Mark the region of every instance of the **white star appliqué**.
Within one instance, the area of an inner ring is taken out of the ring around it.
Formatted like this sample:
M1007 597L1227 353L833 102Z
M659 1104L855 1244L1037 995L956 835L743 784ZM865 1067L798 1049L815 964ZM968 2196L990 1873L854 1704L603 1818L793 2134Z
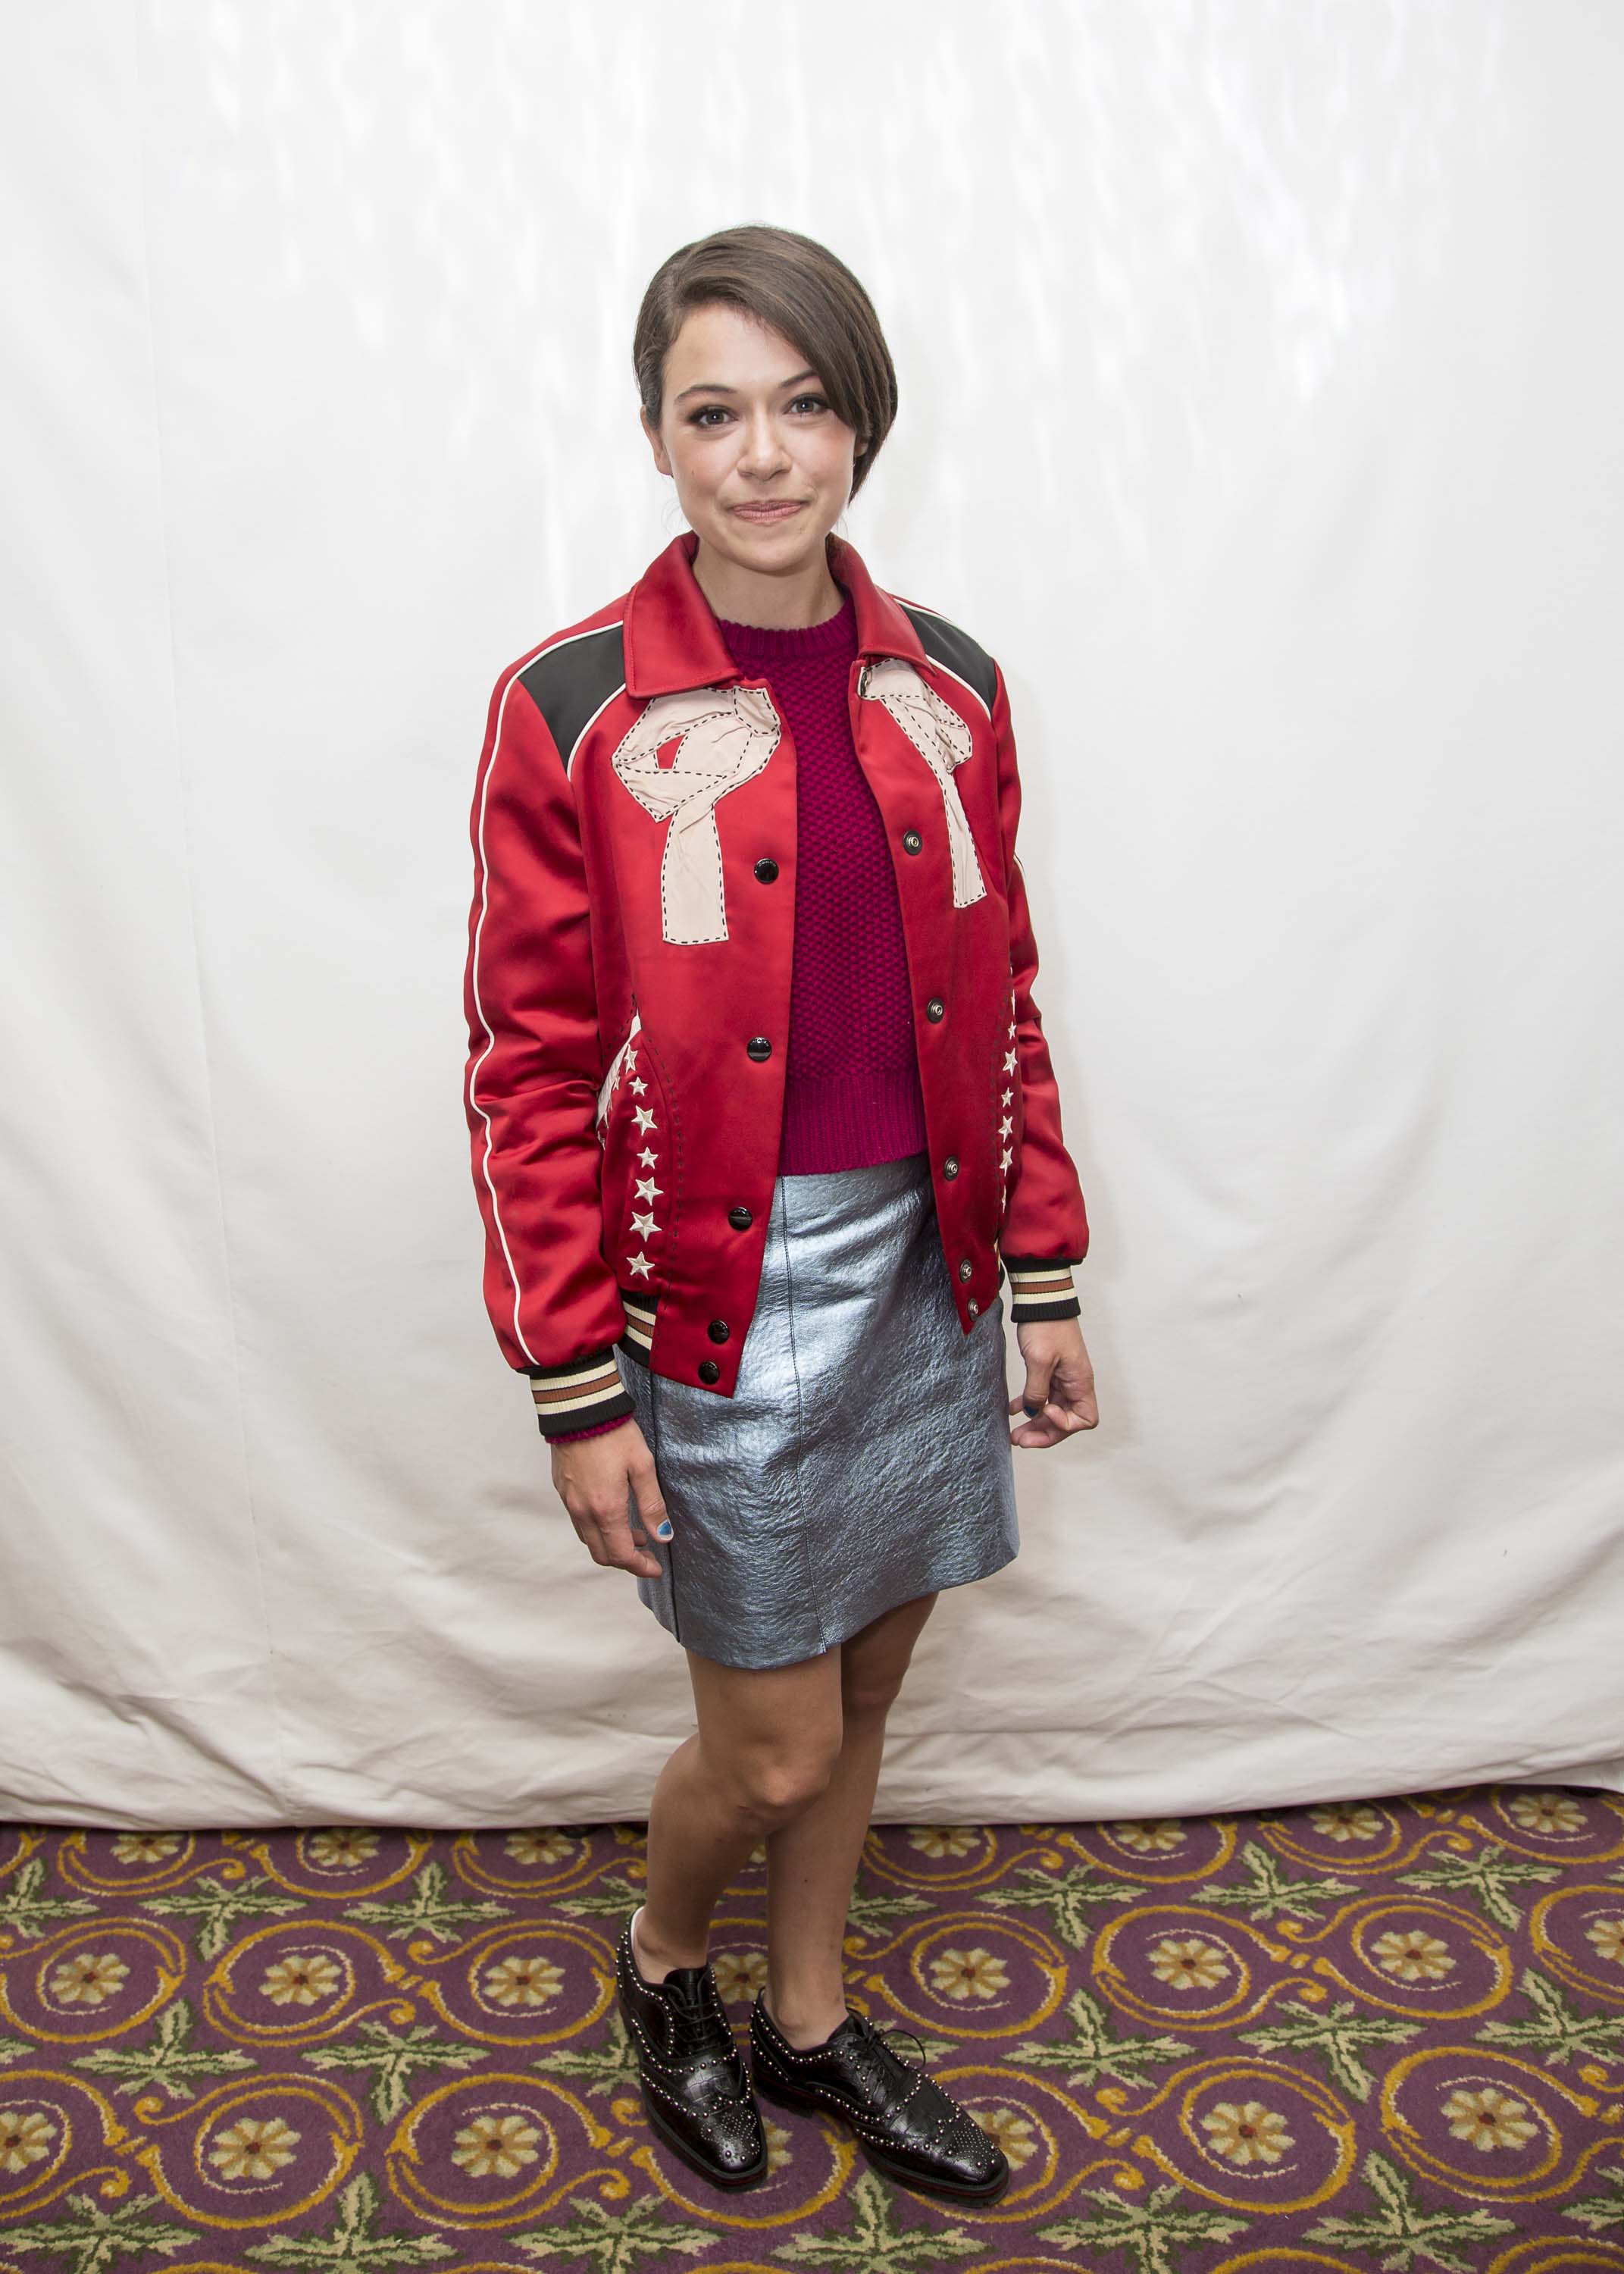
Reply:
M641 1077L631 1079L628 1087L639 1096L646 1091L647 1084Z
M656 1165L658 1156L653 1149L643 1148L635 1157L646 1167L651 1168ZM1006 1093L1006 1103L1008 1098L1008 1093Z
M638 1196L644 1200L650 1201L659 1193L661 1190L651 1178L635 1180L635 1189Z
M638 1106L634 1108L640 1134L658 1126L658 1123L652 1112L643 1107ZM1013 1059L1007 1062L1012 1066Z
M1006 1071L1014 1072L1017 1067L1017 1052L1011 1051L1004 1055L1004 1063Z
M1005 1115L1001 1120L1000 1126L1000 1136L1009 1136L1012 1131L1012 1117Z
M628 1260L633 1272L638 1276L647 1277L651 1273L652 1266L650 1260L643 1254L628 1254Z
M656 1219L652 1212L643 1212L634 1211L631 1219L634 1228L645 1239L655 1232L658 1228Z
M1012 1159L1012 1150L1006 1148L1001 1153L1001 1167L1006 1172Z

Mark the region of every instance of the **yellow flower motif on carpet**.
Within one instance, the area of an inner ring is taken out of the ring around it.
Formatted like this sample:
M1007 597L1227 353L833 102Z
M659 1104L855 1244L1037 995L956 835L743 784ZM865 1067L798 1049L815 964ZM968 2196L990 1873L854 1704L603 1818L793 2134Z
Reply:
M1310 1810L1310 1821L1315 1830L1323 1836L1342 1842L1369 1840L1377 1837L1381 1828L1381 1819L1377 1811L1369 1804L1343 1802L1317 1806Z
M132 1864L158 1863L178 1850L181 1845L180 1835L169 1833L142 1831L130 1831L119 1834L111 1841L111 1854L120 1863Z
M451 2158L473 2177L513 2178L525 2165L535 2161L540 2132L520 2115L509 2112L477 2117L457 2132Z
M725 2003L753 1996L766 1984L768 1974L767 1956L764 1951L753 1950L743 1953L727 1952L720 1954L713 1962L713 1971L719 1993Z
M1539 2135L1540 2126L1528 2119L1527 2104L1491 2086L1474 2091L1457 2088L1444 2103L1442 2112L1454 2135L1486 2152L1500 2148L1521 2146Z
M1150 1953L1149 1966L1162 1982L1175 1989L1213 1988L1230 1971L1222 1952L1195 1937L1163 1939Z
M99 2005L122 1990L129 1970L124 1962L111 1953L97 1954L83 1953L64 1962L51 1976L49 1986L52 1998L64 2004Z
M528 1827L510 1833L505 1842L505 1851L510 1859L523 1864L553 1865L563 1861L578 1844L575 1840L553 1827Z
M342 1978L336 1962L324 1952L286 1954L268 1969L259 1983L260 1993L281 2004L311 2005L336 1992Z
M959 2000L972 1996L988 1999L1010 1987L1004 1962L980 1946L966 1952L950 1948L930 1961L931 1984L939 1993Z
M1624 1917L1613 1916L1593 1920L1585 1929L1586 1936L1601 1956L1616 1963L1624 1964Z
M1031 2120L1018 2112L1004 2106L989 2112L973 2111L975 2120L1003 2150L1011 2167L1018 2169L1037 2153L1038 2142Z
M1251 2099L1242 2105L1222 2101L1202 2115L1200 2121L1210 2135L1211 2145L1217 2152L1236 2164L1278 2163L1295 2142L1288 2131L1284 2116Z
M242 2118L218 2135L209 2149L209 2160L225 2179L266 2180L295 2159L295 2144L302 2135L281 2117L265 2119Z
M1116 1822L1110 1828L1120 1843L1139 1854L1165 1854L1172 1852L1185 1842L1186 1834L1182 1825L1173 1818Z
M485 1972L482 1986L485 1996L497 2005L538 2007L549 2002L563 1988L564 1974L559 1966L540 1954L510 1955Z
M1403 1932L1393 1930L1381 1935L1371 1947L1377 1962L1387 1971L1405 1981L1438 1980L1453 1969L1455 1962L1444 1941L1420 1928Z
M312 1834L304 1844L311 1861L320 1868L332 1870L353 1869L373 1859L379 1851L380 1836L370 1827L327 1827Z
M916 1849L933 1857L961 1856L969 1853L979 1844L981 1834L972 1826L916 1826L910 1829L908 1834L910 1844Z
M0 2110L0 2171L17 2173L49 2154L57 2127L45 2112L11 2106Z
M1507 1801L1507 1812L1521 1827L1531 1833L1551 1836L1572 1835L1585 1830L1585 1816L1579 1803L1569 1795L1545 1790L1520 1792Z

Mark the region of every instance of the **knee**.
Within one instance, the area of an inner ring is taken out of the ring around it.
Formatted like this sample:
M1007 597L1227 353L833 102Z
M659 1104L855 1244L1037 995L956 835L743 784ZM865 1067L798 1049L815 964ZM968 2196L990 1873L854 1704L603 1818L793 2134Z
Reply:
M900 1690L903 1680L899 1674L893 1677L871 1676L853 1678L843 1687L842 1701L844 1720L847 1728L883 1722Z
M798 1744L793 1751L758 1755L741 1765L733 1789L737 1803L758 1832L769 1831L794 1819L826 1789L838 1757L838 1745L813 1741Z

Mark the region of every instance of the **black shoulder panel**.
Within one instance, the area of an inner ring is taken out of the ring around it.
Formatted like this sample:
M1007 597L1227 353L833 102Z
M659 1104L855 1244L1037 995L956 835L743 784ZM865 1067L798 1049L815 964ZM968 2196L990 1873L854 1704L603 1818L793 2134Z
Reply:
M591 718L625 683L622 626L616 622L563 641L543 653L519 675L522 682L540 711L568 771L576 742Z
M918 633L928 655L966 682L981 697L990 715L995 694L995 668L993 658L972 637L951 621L924 608L902 603L904 609Z

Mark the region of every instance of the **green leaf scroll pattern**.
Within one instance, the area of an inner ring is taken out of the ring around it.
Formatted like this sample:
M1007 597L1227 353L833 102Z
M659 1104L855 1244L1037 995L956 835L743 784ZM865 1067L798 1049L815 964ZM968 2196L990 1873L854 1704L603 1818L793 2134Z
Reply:
M673 2220L663 2204L644 2198L616 2211L585 2195L570 2197L575 2221L515 2235L511 2244L533 2263L566 2259L597 2274L635 2274L642 2267L655 2274L671 2264L672 2251L690 2258L715 2247L718 2237L698 2227L680 2225Z
M89 2193L75 2191L66 2197L68 2214L6 2226L3 2238L6 2256L41 2254L66 2274L109 2274L123 2259L172 2256L182 2248L195 2248L200 2238L196 2230L162 2221L169 2208L154 2196L129 2197L109 2206Z
M935 2274L951 2260L966 2258L989 2248L989 2242L952 2225L900 2225L898 2215L898 2199L873 2170L861 2171L846 2191L852 2215L851 2225L839 2233L802 2233L774 2247L774 2255L799 2266L853 2270L856 2274Z
M1004 2054L1008 2061L1027 2067L1064 2071L1062 2081L1068 2090L1096 2088L1108 2080L1128 2088L1145 2084L1148 2071L1193 2053L1192 2045L1174 2037L1126 2037L1114 2030L1104 2006L1079 1987L1067 1999L1064 2010L1072 2026L1072 2036L1063 2039L1027 2039Z
M1515 2221L1498 2217L1481 2205L1468 2212L1448 2208L1429 2210L1420 2202L1410 2180L1395 2164L1373 2150L1365 2156L1360 2172L1378 2206L1372 2212L1327 2216L1305 2231L1307 2241L1366 2253L1385 2274L1416 2274L1416 2270L1436 2269L1442 2274L1472 2274L1478 2259L1464 2254L1488 2240L1516 2232Z
M234 1887L210 1879L200 1879L192 1886L166 1894L147 1895L141 1899L141 1909L158 1916L194 1921L196 1928L195 1948L199 1958L208 1962L217 1959L226 1951L238 1922L248 1919L281 1917L303 1914L308 1906L297 1894L276 1890L264 1875L253 1875Z
M1226 2241L1244 2232L1249 2223L1182 2200L1182 2190L1172 2185L1155 2187L1143 2201L1130 2200L1110 2189L1087 2187L1080 2191L1099 2208L1036 2230L1038 2240L1095 2255L1111 2250L1123 2251L1138 2274L1179 2274L1185 2249L1195 2245Z
M192 2002L184 1997L173 2000L156 2015L152 2037L144 2045L107 2045L73 2058L72 2066L93 2074L117 2079L114 2090L120 2096L158 2090L173 2102L189 2102L196 2097L192 2081L253 2068L253 2058L241 2049L199 2046L191 2043L196 2018Z
M443 1864L433 1859L413 1874L413 1894L408 1898L362 1901L344 1905L343 1917L380 1927L387 1940L398 1941L423 1936L448 1946L459 1941L466 1926L513 1915L514 1905L492 1899L474 1901L451 1898L447 1893L447 1874Z
M274 2267L309 2270L309 2274L396 2274L396 2270L440 2264L457 2255L457 2248L438 2234L373 2233L380 2208L377 2182L365 2172L357 2174L339 2192L337 2220L325 2235L277 2235L245 2249L244 2256Z
M1400 1883L1415 1888L1474 1894L1489 1919L1505 1930L1516 1930L1522 1922L1522 1909L1507 1891L1515 1886L1546 1883L1561 1876L1560 1868L1514 1856L1500 1841L1492 1841L1469 1854L1443 1856L1425 1869L1400 1875Z
M1315 1878L1289 1875L1274 1855L1259 1842L1248 1841L1243 1848L1241 1860L1250 1877L1243 1881L1211 1885L1192 1891L1192 1901L1241 1909L1253 1921L1266 1922L1282 1916L1304 1920L1314 1920L1328 1902L1361 1892L1354 1883L1329 1875Z
M1361 2013L1351 2000L1341 2001L1327 2008L1316 2008L1296 1999L1287 1999L1276 2009L1284 2018L1267 2026L1240 2033L1241 2042L1264 2052L1312 2052L1319 2055L1334 2083L1357 2099L1368 2100L1376 2082L1372 2070L1358 2056L1359 2046L1403 2043L1421 2034L1420 2024L1407 2023L1382 2015Z
M466 2070L488 2057L488 2049L441 2037L431 2025L419 2024L402 2032L377 2019L362 2017L356 2024L355 2040L304 2051L303 2062L317 2071L347 2071L370 2076L369 2102L380 2121L394 2122L410 2105L412 2082L417 2074Z

